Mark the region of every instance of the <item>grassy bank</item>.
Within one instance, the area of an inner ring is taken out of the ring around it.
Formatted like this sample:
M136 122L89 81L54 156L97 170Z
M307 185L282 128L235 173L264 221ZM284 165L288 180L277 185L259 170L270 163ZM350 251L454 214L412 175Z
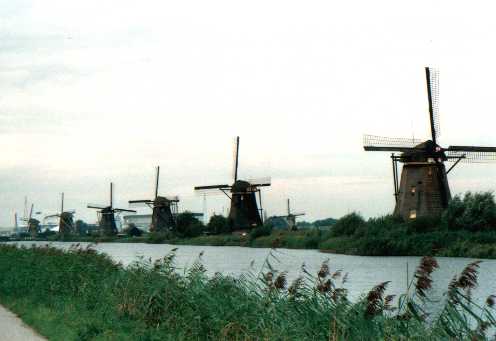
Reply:
M476 287L478 263L471 264L450 283L444 308L439 315L429 317L429 324L423 308L431 285L431 274L438 267L435 259L426 257L422 261L407 293L400 297L396 306L392 306L393 298L387 295L387 283L381 283L355 303L348 301L346 291L342 286L345 280L340 271L332 272L332 264L324 263L317 274L308 274L292 283L286 283L285 276L272 268L269 259L260 275L248 275L238 280L218 274L210 279L206 276L200 260L181 276L174 269L174 253L155 263L141 262L126 268L112 262L108 257L96 253L91 249L76 249L65 251L47 247L25 249L0 244L0 302L20 315L26 322L51 340L360 340L443 339L472 340L484 338L484 331L496 326L493 314L494 299L490 297L484 307L478 307L471 302L468 293Z
M168 244L179 245L220 246L235 246L263 248L315 249L325 252L353 255L372 256L441 256L496 259L496 231L486 231L472 232L463 230L453 231L443 228L419 232L415 230L417 223L406 223L389 216L365 221L359 231L348 234L338 234L331 231L308 230L296 231L272 231L270 235L255 237L226 234L183 238L158 235L144 235L140 237L79 237L65 238L63 241L99 243L103 242ZM57 241L57 238L49 239L40 238L39 241Z

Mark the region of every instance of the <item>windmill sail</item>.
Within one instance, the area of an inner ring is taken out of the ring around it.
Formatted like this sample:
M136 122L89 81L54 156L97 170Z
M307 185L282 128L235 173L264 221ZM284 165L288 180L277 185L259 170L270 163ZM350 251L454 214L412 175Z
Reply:
M233 177L235 183L238 179L239 158L239 150L240 140L239 136L237 136L234 141L233 152Z
M432 142L437 143L437 140L440 135L440 129L439 106L439 74L438 70L429 67L425 67L426 75L428 98L430 118Z
M405 152L416 149L414 148L423 142L417 139L411 138L395 138L372 135L364 135L363 140L364 150L369 151L384 151L401 152Z
M488 147L466 146L451 146L446 150L446 154L448 157L448 161L470 163L479 163L496 162L496 147Z

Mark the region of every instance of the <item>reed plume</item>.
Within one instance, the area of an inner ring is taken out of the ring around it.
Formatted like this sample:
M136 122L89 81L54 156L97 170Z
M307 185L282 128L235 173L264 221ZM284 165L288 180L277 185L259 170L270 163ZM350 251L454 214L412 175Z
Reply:
M390 281L386 281L374 287L368 294L366 299L367 305L365 313L366 317L374 317L382 312L383 303L383 299L385 291Z
M415 290L418 296L422 298L426 298L426 292L431 289L433 280L431 276L434 270L440 267L439 266L437 260L432 257L426 256L422 258L420 263L415 273L415 277L416 281L415 286Z

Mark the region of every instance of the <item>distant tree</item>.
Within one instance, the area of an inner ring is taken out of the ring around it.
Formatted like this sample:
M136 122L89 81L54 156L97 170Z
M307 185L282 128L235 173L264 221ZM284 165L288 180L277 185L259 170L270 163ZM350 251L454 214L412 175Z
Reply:
M297 227L300 228L305 229L314 227L315 225L309 222L305 221L299 221L301 222L297 222Z
M345 235L350 236L354 234L356 230L363 226L367 223L360 214L354 212L344 216L337 221L332 228L331 233L335 236L340 236Z
M80 235L84 235L88 233L88 224L82 220L76 220L75 225L75 229L76 233Z
M455 196L450 202L443 215L443 222L448 229L453 230L457 230L464 229L472 231L496 230L496 204L494 194L490 192L476 193L467 192L463 198L460 196Z
M313 224L314 226L319 227L325 227L332 226L336 224L337 220L333 218L326 218L328 219L316 220Z
M202 234L204 230L204 225L190 212L186 211L177 215L177 229L176 231L179 236L183 237L187 237L189 238L198 236Z
M269 225L273 227L275 229L287 229L289 228L287 220L283 217L270 217L265 221L265 225Z
M211 233L215 234L219 234L230 233L231 231L227 218L221 215L213 215L210 219L209 223L207 225L207 230Z
M274 226L269 223L266 224L255 228L250 231L250 236L249 234L250 239L255 239L259 237L266 236L270 236L272 232Z
M124 232L129 236L132 237L138 237L142 235L143 233L143 231L138 228L137 227L134 223L130 223L128 227L126 228Z

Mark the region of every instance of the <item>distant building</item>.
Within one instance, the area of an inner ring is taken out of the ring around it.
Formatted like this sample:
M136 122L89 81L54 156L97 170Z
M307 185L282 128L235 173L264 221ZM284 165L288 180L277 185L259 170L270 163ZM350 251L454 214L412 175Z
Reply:
M137 228L144 231L149 232L150 225L152 220L152 214L136 214L132 215L126 215L122 217L122 229L124 230L129 227L130 224L134 224ZM194 217L201 221L203 221L203 213L192 213Z
M149 230L152 219L152 215L150 214L137 214L133 215L126 215L122 217L123 222L122 223L122 228L124 229L128 228L130 224L134 224L138 229L148 232Z

